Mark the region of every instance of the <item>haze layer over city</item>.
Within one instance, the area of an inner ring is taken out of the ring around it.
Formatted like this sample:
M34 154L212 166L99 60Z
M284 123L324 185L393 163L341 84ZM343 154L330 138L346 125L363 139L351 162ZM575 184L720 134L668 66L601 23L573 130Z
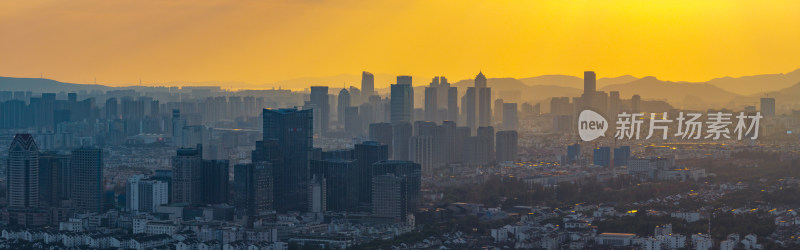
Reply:
M349 1L83 1L0 2L0 124L0 185L0 249L27 249L683 249L800 249L800 38L800 4L790 1Z

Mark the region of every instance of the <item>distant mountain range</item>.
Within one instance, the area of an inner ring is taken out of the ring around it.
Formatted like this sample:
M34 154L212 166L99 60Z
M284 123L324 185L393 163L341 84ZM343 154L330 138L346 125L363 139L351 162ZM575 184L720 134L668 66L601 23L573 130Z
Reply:
M622 98L627 99L636 94L647 100L666 100L681 107L703 107L709 105L755 105L760 97L774 97L780 103L800 103L800 69L784 74L768 74L739 77L735 78L729 77L718 78L705 82L678 82L664 81L651 76L640 78L628 75L616 77L598 79L598 89L602 91L619 91ZM542 101L552 97L575 97L582 93L583 81L580 77L561 75L543 75L529 78L488 78L488 84L496 94L519 92L523 101ZM200 83L186 82L167 83L166 85L203 86L222 85L224 89L232 87L241 88L263 89L280 87L301 90L313 85L324 85L331 86L331 93L338 93L338 88L352 86L360 87L360 75L343 74L329 77L313 77L293 79L266 84L252 84L237 82L204 82ZM66 83L48 79L0 77L0 90L13 91L32 90L36 92L66 92L82 90L107 90L116 88L102 85ZM395 76L386 74L375 74L376 90L380 93L388 93L388 84L395 82ZM472 78L454 82L450 80L453 86L459 87L460 96L470 86L474 85ZM414 76L415 88L422 89L432 77ZM125 89L137 88L137 86L132 86Z

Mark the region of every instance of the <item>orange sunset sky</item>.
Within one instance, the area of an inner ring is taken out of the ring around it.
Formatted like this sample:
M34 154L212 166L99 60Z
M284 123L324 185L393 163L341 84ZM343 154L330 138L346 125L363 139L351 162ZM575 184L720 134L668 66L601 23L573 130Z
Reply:
M68 82L102 84L114 86L137 84L140 78L147 82L167 82L232 81L261 84L296 78L332 76L342 74L358 75L363 69L378 74L445 75L453 81L473 77L480 69L490 77L528 77L546 74L581 75L584 70L594 70L602 77L625 75L644 76L651 75L670 81L704 81L716 77L788 72L800 67L800 1L710 0L479 1L475 0L329 1L325 0L277 1L226 0L102 1L98 0L56 1L0 1L0 76L48 78ZM420 79L414 83L424 83L430 79ZM380 88L390 83L375 83Z

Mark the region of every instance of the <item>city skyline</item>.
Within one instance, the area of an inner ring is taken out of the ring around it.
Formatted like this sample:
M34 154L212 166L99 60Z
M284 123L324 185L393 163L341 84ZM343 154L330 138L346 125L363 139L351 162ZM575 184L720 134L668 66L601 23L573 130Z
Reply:
M788 72L800 67L800 34L788 31L800 29L799 3L787 1L760 2L756 1L664 1L646 4L633 1L571 3L565 2L479 2L454 5L440 1L412 2L245 2L230 3L218 1L153 3L85 1L65 3L39 1L35 3L2 3L8 14L0 14L0 31L12 38L0 41L0 51L8 60L0 60L0 75L12 77L45 77L67 82L104 84L112 86L164 83L216 81L228 85L261 86L299 78L316 78L366 70L377 74L400 75L414 73L423 76L445 75L453 79L467 79L479 70L501 77L526 77L550 74L572 74L592 68L606 76L653 76L672 81L705 81L715 78ZM376 80L376 87L384 87L393 82ZM323 83L334 87L340 82Z

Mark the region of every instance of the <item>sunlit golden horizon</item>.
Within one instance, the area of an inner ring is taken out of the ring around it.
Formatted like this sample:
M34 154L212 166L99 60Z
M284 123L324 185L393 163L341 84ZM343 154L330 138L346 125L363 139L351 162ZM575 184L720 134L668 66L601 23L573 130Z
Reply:
M608 1L349 1L232 1L212 0L190 1L114 1L80 0L76 1L3 1L0 5L0 76L49 78L67 82L103 84L113 86L137 84L140 79L147 83L224 81L261 85L290 79L334 76L344 74L356 75L365 70L379 74L427 76L442 75L454 80L472 78L480 69L490 77L528 77L551 74L579 76L584 69L598 71L598 77L635 76L652 76L671 81L706 81L717 77L785 73L800 67L800 1L694 1L682 0L642 1L630 0ZM377 87L385 86L389 82L376 82ZM313 84L342 85L337 82Z

